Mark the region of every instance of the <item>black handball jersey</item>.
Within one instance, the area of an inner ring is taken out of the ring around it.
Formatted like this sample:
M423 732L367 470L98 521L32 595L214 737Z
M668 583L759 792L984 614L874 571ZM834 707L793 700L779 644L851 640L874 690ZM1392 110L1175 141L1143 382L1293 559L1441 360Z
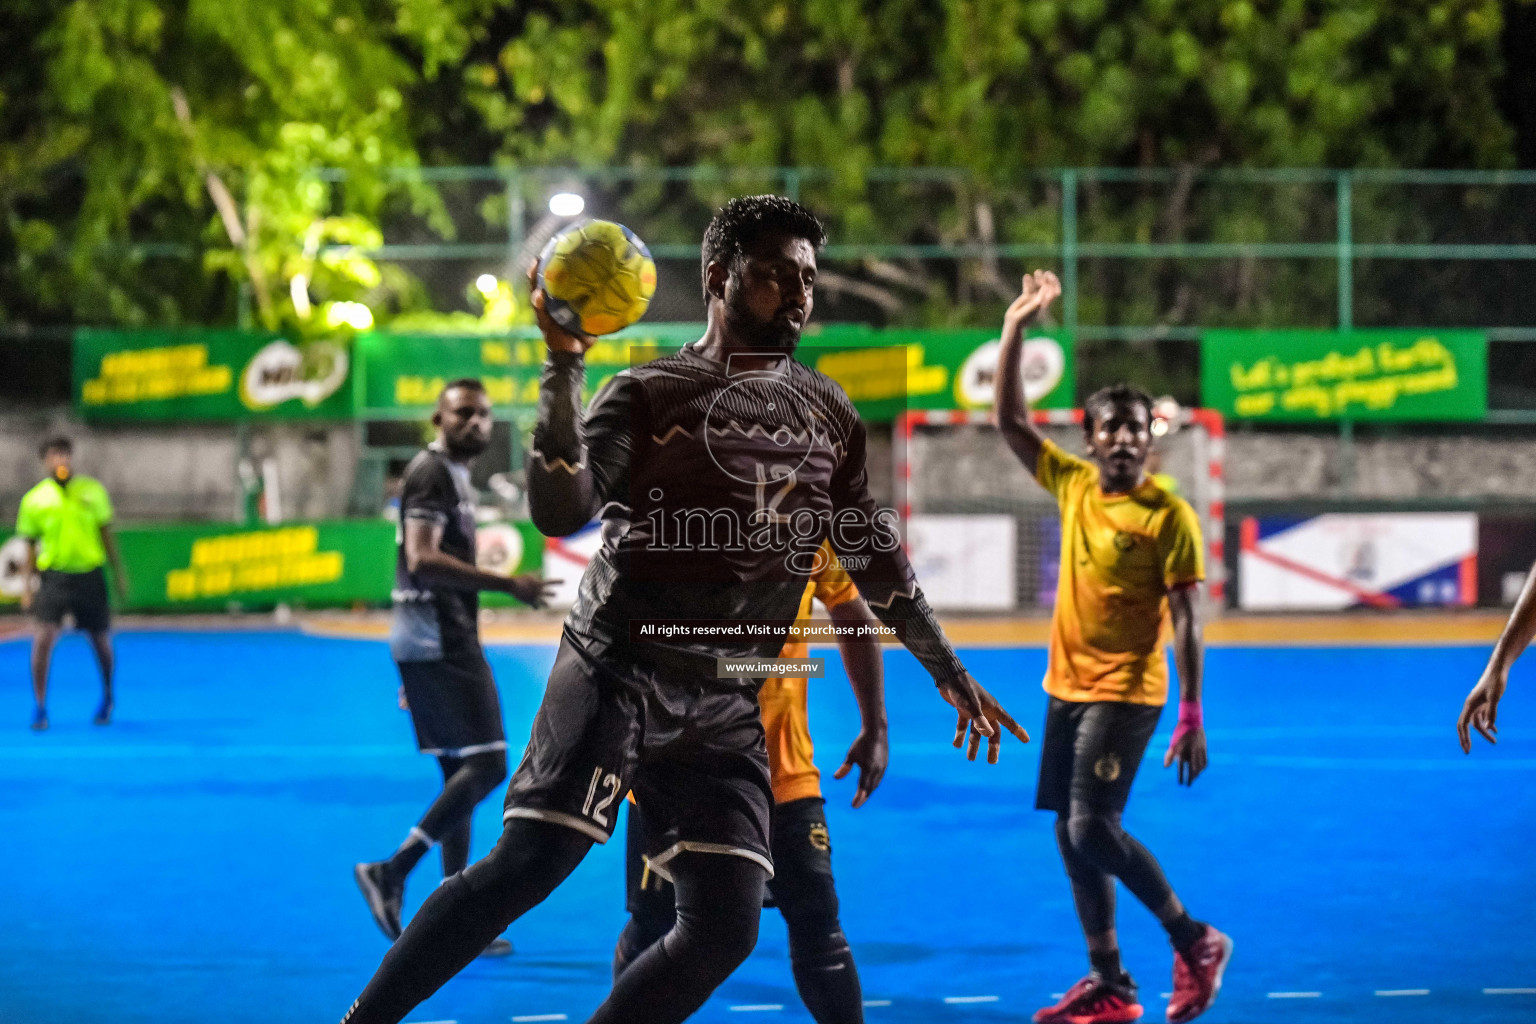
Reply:
M391 630L391 652L396 661L424 661L457 658L481 653L477 630L478 593L471 590L434 588L415 577L408 569L404 543L404 524L412 518L442 526L441 552L473 565L476 560L475 504L467 467L453 462L435 444L417 455L407 467L402 486L393 595L394 612Z
M784 630L754 635L647 638L640 630L671 621L721 624L793 621L823 538L830 540L874 608L888 608L894 596L914 597L916 588L901 546L896 513L876 506L867 489L864 428L848 396L830 378L786 356L766 370L727 366L687 348L618 374L598 393L580 423L579 437L565 437L555 417L542 415L534 440L536 464L530 475L530 496L535 512L561 500L600 509L602 545L585 572L566 629L577 643L598 656L613 648L643 643L668 659L684 659L713 675L716 657L773 657L786 639ZM545 370L545 412L580 368L579 359L555 356ZM595 491L575 497L559 478L579 476ZM545 516L553 529L576 523Z

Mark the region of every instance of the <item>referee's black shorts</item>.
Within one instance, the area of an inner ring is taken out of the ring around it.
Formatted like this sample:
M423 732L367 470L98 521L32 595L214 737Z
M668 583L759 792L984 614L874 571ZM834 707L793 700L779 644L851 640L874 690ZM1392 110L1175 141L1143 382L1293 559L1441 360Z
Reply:
M39 587L33 599L32 612L39 623L60 625L66 613L72 614L77 628L90 633L106 632L110 627L110 607L104 571L99 567L84 572L42 571Z
M498 693L489 665L482 654L474 653L441 660L397 662L420 751L428 755L460 757L507 748Z
M1134 779L1161 714L1162 707L1112 701L1072 702L1050 697L1043 739L1035 808L1066 814L1078 809L1104 813L1123 812Z

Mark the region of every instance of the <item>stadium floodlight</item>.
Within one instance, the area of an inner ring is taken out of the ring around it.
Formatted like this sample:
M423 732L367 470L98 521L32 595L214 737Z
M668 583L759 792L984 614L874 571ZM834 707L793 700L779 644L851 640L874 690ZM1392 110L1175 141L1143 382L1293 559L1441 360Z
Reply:
M493 274L483 273L476 278L475 286L481 295L488 300L494 296L498 289L498 280Z
M369 307L360 302L343 301L329 304L326 310L326 322L331 328L349 327L355 330L367 330L373 326L374 319Z
M550 213L558 217L573 218L581 215L585 207L585 200L580 194L568 191L562 191L551 196L548 204Z

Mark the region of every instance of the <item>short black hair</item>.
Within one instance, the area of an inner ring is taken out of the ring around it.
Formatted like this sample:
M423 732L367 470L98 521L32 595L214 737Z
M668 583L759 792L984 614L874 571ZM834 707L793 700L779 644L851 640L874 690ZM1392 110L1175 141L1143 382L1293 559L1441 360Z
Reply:
M1117 382L1094 392L1085 402L1083 408L1083 423L1085 432L1091 435L1096 428L1094 410L1105 405L1140 405L1146 409L1149 422L1154 418L1154 401L1150 395L1138 388L1125 382Z
M73 443L68 437L60 435L47 439L40 447L38 452L39 458L45 458L49 452L58 451L71 455L73 451Z
M439 401L452 389L462 389L484 393L486 389L484 384L479 378L463 377L451 381L444 385L439 395Z
M805 239L818 253L826 243L826 231L819 219L804 206L783 196L765 194L733 198L713 217L704 234L701 249L701 280L704 284L704 299L708 301L707 268L714 261L733 267L747 251L765 237L782 236Z

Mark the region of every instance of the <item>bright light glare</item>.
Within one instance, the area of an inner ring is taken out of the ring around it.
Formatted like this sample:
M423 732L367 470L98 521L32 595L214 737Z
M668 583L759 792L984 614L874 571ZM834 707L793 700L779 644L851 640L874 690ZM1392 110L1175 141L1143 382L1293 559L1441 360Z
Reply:
M576 217L582 214L585 207L585 201L581 195L570 192L560 192L551 196L549 200L549 209L552 214L559 217Z
M477 289L484 297L489 298L496 293L498 286L497 278L493 275L488 273L480 274L476 279L475 284Z
M333 328L346 326L359 331L372 328L374 321L370 308L359 302L344 301L330 304L326 311L326 323Z

